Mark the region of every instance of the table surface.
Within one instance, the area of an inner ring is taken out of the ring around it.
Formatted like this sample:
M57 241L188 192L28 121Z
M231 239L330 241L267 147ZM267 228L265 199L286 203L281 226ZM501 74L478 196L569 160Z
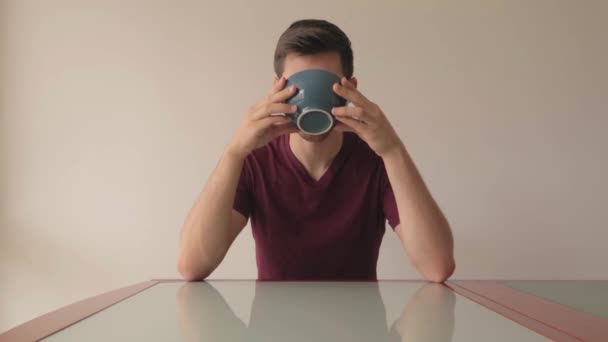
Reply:
M266 282L218 280L203 282L155 281L141 284L93 298L46 315L0 335L0 341L28 341L42 339L46 341L334 341L548 341L608 341L608 281L451 281L444 285L415 281L343 282Z
M503 284L513 288L545 299L551 301L606 319L608 319L608 281L508 281L504 281Z

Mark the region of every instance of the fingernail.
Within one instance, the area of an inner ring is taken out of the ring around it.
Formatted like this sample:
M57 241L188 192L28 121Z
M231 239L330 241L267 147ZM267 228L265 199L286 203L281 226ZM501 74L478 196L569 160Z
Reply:
M293 105L292 107L291 105L291 110L294 112L298 111L297 110L297 106Z

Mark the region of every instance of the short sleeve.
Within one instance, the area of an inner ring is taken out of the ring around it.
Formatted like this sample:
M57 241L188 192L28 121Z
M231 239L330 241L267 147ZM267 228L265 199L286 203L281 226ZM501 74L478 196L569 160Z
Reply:
M381 192L384 216L388 221L390 226L394 229L399 225L400 221L399 215L396 202L393 191L384 166L382 166L381 171Z
M244 163L241 172L238 183L233 206L233 209L237 211L242 214L245 218L249 218L252 210L252 188L253 180L250 162L248 157Z

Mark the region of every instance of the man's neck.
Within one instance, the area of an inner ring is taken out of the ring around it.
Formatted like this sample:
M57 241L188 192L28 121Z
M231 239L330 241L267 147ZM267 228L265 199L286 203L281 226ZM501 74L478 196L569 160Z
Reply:
M306 140L296 133L290 135L289 146L296 157L314 179L319 180L329 167L341 148L343 143L343 133L333 130L326 139L320 142L311 142Z

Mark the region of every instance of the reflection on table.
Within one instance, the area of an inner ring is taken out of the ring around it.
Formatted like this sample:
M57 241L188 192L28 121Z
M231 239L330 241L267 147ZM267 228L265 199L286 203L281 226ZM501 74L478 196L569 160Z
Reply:
M251 317L248 326L236 316L221 294L211 283L185 283L178 291L178 305L180 329L183 339L187 341L397 341L446 342L451 341L454 330L454 314L455 298L453 292L438 284L424 284L404 303L402 315L388 329L385 308L377 283L353 283L348 285L327 283L285 283L257 282L251 312Z

